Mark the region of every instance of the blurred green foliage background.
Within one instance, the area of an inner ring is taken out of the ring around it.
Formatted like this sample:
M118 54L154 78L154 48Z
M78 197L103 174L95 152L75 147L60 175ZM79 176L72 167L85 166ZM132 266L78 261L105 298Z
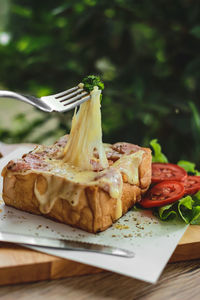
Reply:
M58 92L75 85L87 74L98 74L104 79L105 87L102 104L104 142L128 141L146 146L152 138L158 138L170 160L187 159L200 163L200 106L199 102L200 88L200 6L199 0L163 0L155 1L139 0L100 0L50 0L46 1L32 0L18 0L2 1L2 6L6 12L6 18L2 11L0 38L0 86L7 89L40 96ZM0 130L0 140L7 142L22 142L30 140L31 133L35 130L39 130L52 118L57 119L56 126L43 132L30 141L43 143L48 137L56 138L69 130L71 114L59 115L55 114L49 115L45 113L31 120L24 114L16 115L13 126L10 130L1 124Z

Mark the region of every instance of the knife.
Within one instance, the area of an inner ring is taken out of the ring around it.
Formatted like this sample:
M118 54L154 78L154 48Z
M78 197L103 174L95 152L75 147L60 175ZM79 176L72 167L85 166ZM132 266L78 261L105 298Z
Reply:
M60 239L43 237L39 237L27 235L17 234L16 233L0 232L0 242L6 242L19 244L26 245L51 248L63 250L71 250L80 251L95 252L112 255L130 258L134 257L134 252L116 247L104 245L90 243L64 239Z

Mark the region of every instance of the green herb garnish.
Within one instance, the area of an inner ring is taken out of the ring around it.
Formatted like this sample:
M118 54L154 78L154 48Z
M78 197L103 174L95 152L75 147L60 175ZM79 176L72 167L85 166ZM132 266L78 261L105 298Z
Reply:
M84 85L84 89L89 92L91 92L94 88L96 86L101 90L105 89L104 88L104 84L101 80L99 76L91 75L90 75L86 77L82 80L82 82Z

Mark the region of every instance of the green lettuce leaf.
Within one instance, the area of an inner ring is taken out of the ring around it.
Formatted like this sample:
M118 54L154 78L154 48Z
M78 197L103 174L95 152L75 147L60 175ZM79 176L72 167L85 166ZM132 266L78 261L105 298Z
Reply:
M187 196L171 204L157 208L153 209L154 214L159 218L164 221L169 221L167 220L178 218L188 224L200 225L200 191L195 194L195 195L191 196Z
M195 163L183 160L181 160L177 162L177 166L178 165L186 170L187 172L192 173L195 175L200 175L200 172L194 168L196 167Z
M160 145L157 140L158 139L154 139L150 141L150 144L153 150L152 158L152 162L154 162L167 163L168 161L167 157L162 153L162 149Z
M200 225L200 206L197 206L193 207L193 216L190 222L190 224L195 225Z
M200 191L199 191L194 195L192 197L194 201L193 208L193 214L192 218L190 222L190 224L196 225L200 225Z
M173 204L169 204L169 205L164 206L154 210L155 215L156 215L162 220L166 220L175 219L177 217L177 213L173 207Z
M185 223L189 224L192 219L193 213L193 205L194 201L193 201L191 196L187 196L179 200L178 201L178 209L179 215Z
M200 206L200 191L197 192L197 193L192 196L192 197L194 201L194 206Z

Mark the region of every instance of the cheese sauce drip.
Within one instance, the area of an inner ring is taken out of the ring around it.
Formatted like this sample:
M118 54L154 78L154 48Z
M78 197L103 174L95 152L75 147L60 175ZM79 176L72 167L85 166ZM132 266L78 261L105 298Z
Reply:
M68 141L64 151L64 161L72 165L77 166L83 169L92 171L93 167L90 160L97 160L94 156L94 149L96 150L99 156L98 161L103 169L108 167L108 163L102 141L101 113L100 108L100 99L101 91L95 86L91 94L91 100L85 102L81 104L79 111L75 110L74 116L73 116L71 129Z
M87 186L98 186L105 191L109 193L111 197L116 199L116 211L115 215L116 219L120 218L122 214L122 204L121 200L123 187L123 181L122 174L126 175L128 183L138 185L139 183L139 173L138 169L141 162L144 151L141 150L137 152L129 155L124 155L111 166L99 172L95 172L90 170L84 170L79 167L76 167L67 163L63 163L62 160L51 160L48 164L52 166L50 171L40 173L40 171L37 172L39 177L37 178L35 183L34 192L40 204L40 211L43 213L49 213L57 199L60 198L65 199L72 206L78 205L80 194ZM43 182L42 186L46 185L45 191L39 190L41 178L45 179L45 185Z
M138 170L139 166L142 161L142 159L144 152L143 150L140 150L135 153L127 155L123 155L120 159L115 162L112 167L116 168L118 170L122 173L126 175L127 179L127 182L131 184L139 185L139 177Z
M60 177L55 178L57 177L52 176L52 174L43 174L38 176L35 182L34 189L35 196L36 196L40 204L39 208L41 212L45 214L50 212L56 201L60 198L66 200L73 206L77 205L79 201L80 194L84 188L79 185L73 183L75 182L72 182L68 181L67 184L64 182L64 178ZM45 191L41 191L39 187L40 187L40 182L41 180L44 186L44 181L46 186Z

